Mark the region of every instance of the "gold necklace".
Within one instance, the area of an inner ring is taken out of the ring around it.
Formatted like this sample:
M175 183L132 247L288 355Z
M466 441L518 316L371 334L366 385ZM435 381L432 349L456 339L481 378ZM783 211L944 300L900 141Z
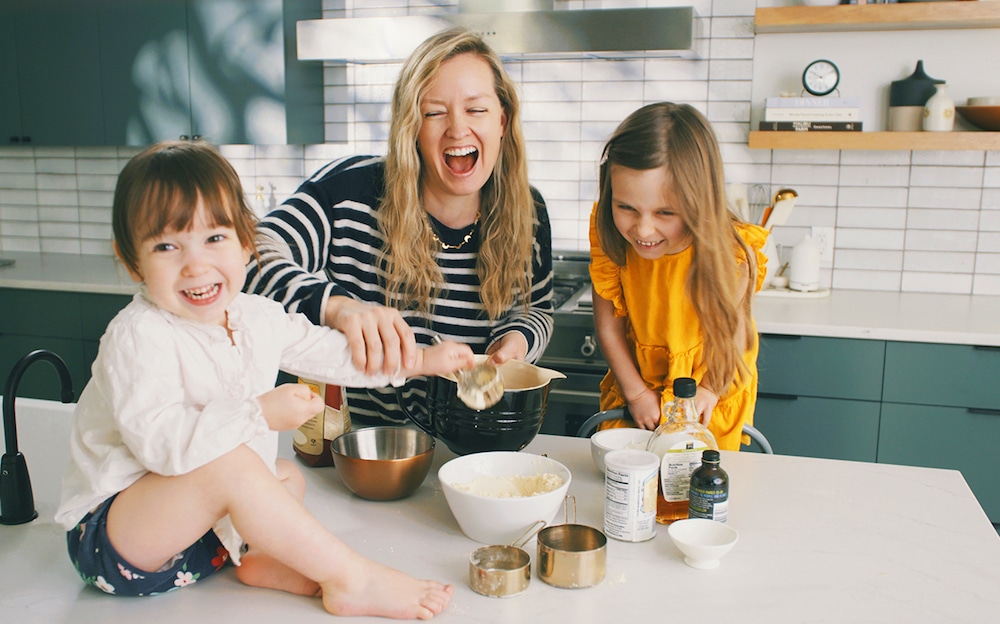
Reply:
M456 245L450 245L443 242L437 235L433 226L428 222L433 240L437 242L441 246L442 250L458 250L465 246L471 239L476 229L480 218L480 214L478 210L474 223L471 225L470 229L463 238L462 242Z

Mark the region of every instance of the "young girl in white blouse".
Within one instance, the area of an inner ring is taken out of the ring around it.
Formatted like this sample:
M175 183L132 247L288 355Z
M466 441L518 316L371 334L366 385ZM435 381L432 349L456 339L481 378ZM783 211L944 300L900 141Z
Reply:
M211 147L199 142L170 142L152 146L131 160L119 176L113 202L114 250L141 290L112 321L102 339L92 378L81 395L72 424L71 458L56 519L66 528L70 558L83 580L111 594L153 595L202 580L231 560L238 565L236 575L245 584L322 597L324 609L335 614L428 619L444 610L451 596L452 586L416 579L358 555L333 535L303 507L304 479L292 462L277 458L278 431L294 430L323 408L323 401L303 384L273 385L279 369L332 384L369 387L402 383L406 376L447 373L474 363L470 347L451 342L421 350L414 367L391 376L363 374L354 367L344 335L286 311L276 301L242 293L246 264L253 253L254 218L245 201L238 176L228 162Z

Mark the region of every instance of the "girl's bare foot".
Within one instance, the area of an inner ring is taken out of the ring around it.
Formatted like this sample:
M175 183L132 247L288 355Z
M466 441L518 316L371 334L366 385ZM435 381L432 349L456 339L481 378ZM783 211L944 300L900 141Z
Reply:
M360 557L358 562L343 578L321 583L324 608L332 614L343 616L379 616L400 619L430 619L445 609L453 592L454 587L434 581L416 579L404 573Z
M320 592L320 585L300 573L266 554L250 550L241 557L241 564L236 569L236 575L241 582L250 586L281 590L298 595L311 596L318 596Z

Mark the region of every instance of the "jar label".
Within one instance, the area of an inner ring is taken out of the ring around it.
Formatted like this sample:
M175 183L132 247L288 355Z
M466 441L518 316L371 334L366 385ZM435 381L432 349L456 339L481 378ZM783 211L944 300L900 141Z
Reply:
M619 540L636 542L648 540L655 536L657 484L659 461L655 454L641 450L621 450L610 453L606 456L606 481L604 531L608 536Z
M688 501L691 474L701 465L702 450L709 447L704 443L694 440L688 440L683 443L675 445L664 453L661 461L660 472L660 486L663 497L667 502L677 502Z

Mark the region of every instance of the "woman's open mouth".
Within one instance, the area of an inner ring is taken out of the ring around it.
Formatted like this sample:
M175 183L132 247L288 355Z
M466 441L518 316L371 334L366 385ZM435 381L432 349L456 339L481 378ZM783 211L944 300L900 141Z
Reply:
M479 151L473 147L462 147L449 149L444 152L445 160L447 167L453 172L457 174L462 174L471 170L475 165L478 159Z

